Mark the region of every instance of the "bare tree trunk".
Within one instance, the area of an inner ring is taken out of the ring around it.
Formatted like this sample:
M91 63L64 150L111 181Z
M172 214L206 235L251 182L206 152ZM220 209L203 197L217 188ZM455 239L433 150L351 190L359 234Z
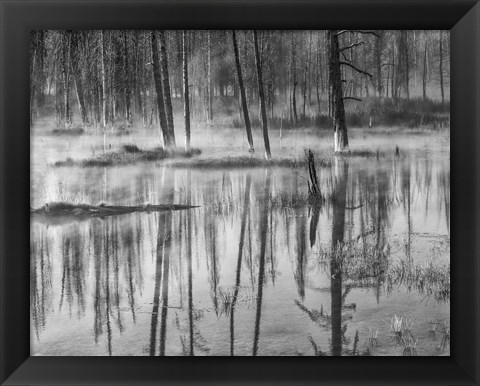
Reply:
M70 59L76 90L82 124L85 126L88 122L84 91L83 83L81 73L79 66L79 57L75 58L75 54L78 49L79 33L77 30L72 32L71 42Z
M264 93L262 76L261 61L258 44L257 32L254 29L253 33L254 37L255 59L257 72L258 90L259 88L260 105L262 121L262 126L265 148L265 157L268 161L271 157L267 123L267 119Z
M330 51L329 66L329 73L330 85L332 92L334 140L334 152L340 152L345 150L349 147L348 140L347 129L345 115L343 96L343 90L339 57L340 53L338 41L337 30L329 30L330 38L330 42L329 47Z
M71 38L70 33L66 32L63 37L64 41L63 52L63 68L64 104L64 122L66 128L71 125L70 96L70 64Z
M392 53L391 76L391 97L394 99L398 98L397 97L397 91L395 81L396 77L395 62L395 47L392 47Z
M35 70L35 64L36 62L37 50L36 31L32 31L30 35L30 94L30 126L33 126L34 121L33 116L34 118L35 98L36 93Z
M302 117L305 118L306 114L307 93L307 79L308 65L306 60L305 63L303 76L302 93L303 100L302 113Z
M212 124L213 120L213 102L214 92L212 83L211 66L211 33L212 32L208 31L208 39L207 46L208 44L207 73L207 99L208 103L207 108L207 119L209 124Z
M235 30L232 30L232 35L236 66L239 86L240 90L242 107L245 125L249 147L249 152L253 153L254 151L253 139L252 135L251 128L246 97L242 73L240 60L238 47L237 43Z
M293 87L292 96L292 105L294 120L296 123L298 120L298 116L296 106L296 88L297 84L296 73L296 57L295 36L296 35L292 34L291 49L291 70Z
M183 59L183 84L184 106L185 130L185 149L187 152L190 151L190 106L189 95L188 66L187 45L186 36L186 32L184 29L182 35Z
M440 79L441 95L442 105L444 105L444 99L445 101L444 92L444 87L443 60L443 35L441 29L439 32L439 71Z
M160 58L162 71L163 87L164 101L166 113L167 123L171 144L169 145L175 146L175 137L173 117L173 112L171 98L171 92L169 80L168 63L168 59L166 50L166 46L165 31L159 31L160 49Z
M127 124L131 124L130 100L130 88L129 69L128 52L127 35L125 30L123 31L124 55L124 83L125 81L124 93L125 118Z
M322 71L320 67L321 67L321 58L320 41L320 37L318 36L317 46L316 59L316 72L315 70L316 92L317 105L318 115L322 114L321 113L321 104L320 93L321 77Z
M107 115L107 97L106 74L105 72L106 64L105 52L104 33L103 29L100 33L100 68L102 88L102 125L105 130L108 122Z
M156 94L156 100L158 115L159 120L162 133L163 143L164 148L174 145L174 141L172 141L168 127L163 94L164 93L162 83L160 65L157 40L155 31L153 29L151 32L152 60L153 64L153 74L155 86Z
M410 98L410 91L409 87L410 79L410 57L409 52L408 35L408 31L405 31L405 38L404 36L405 42L404 46L405 48L405 82L406 96L409 101Z
M135 57L135 61L134 84L134 90L135 112L136 116L140 117L144 122L143 115L143 109L142 98L140 90L140 82L144 83L144 76L143 78L144 71L143 67L140 71L141 66L140 63L139 34L139 31L135 31L134 35Z
M375 39L374 40L374 51L375 65L377 89L378 97L381 97L383 93L383 86L381 66L381 60L382 40L383 36L382 31L378 31L379 37Z
M427 92L426 88L427 84L427 78L428 64L427 60L428 60L427 54L428 56L427 49L427 41L425 40L424 54L423 71L422 87L423 93L423 99L426 100L427 98Z
M37 103L37 114L39 109L39 108L43 107L45 103L45 90L44 92L46 82L45 61L46 52L45 45L45 35L46 35L45 31L41 30L42 31L38 31L39 38L38 39L37 54L36 58L38 63L36 72L39 76L39 83L38 88L36 91L37 99L36 97Z

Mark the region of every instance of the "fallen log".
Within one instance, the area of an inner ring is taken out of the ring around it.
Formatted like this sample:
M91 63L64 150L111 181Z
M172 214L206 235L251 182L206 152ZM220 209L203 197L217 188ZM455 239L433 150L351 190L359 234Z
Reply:
M172 204L150 205L151 204L132 206L108 205L101 203L99 205L77 204L72 204L61 202L52 202L36 209L31 209L31 213L32 219L53 224L60 224L75 221L81 221L93 218L104 218L109 216L129 214L136 212L161 212L183 210L195 208L198 206Z

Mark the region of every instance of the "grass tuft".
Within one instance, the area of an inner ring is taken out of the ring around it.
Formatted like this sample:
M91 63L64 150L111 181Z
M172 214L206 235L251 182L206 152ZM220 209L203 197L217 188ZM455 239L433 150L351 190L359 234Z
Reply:
M121 147L122 150L127 153L138 153L141 151L136 144L132 143L126 143L128 144L123 144Z

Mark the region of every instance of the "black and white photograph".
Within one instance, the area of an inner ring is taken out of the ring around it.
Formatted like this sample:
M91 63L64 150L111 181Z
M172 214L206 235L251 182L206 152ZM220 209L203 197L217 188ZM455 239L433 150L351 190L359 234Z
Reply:
M32 30L30 34L30 356L450 356L450 32L446 30L338 30Z

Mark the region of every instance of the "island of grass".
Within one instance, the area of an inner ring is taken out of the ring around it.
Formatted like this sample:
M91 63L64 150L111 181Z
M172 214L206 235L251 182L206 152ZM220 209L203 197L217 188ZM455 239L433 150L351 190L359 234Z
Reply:
M152 149L141 149L134 144L125 144L117 151L111 151L91 157L83 159L75 160L69 157L66 160L54 162L53 166L60 167L69 167L73 166L86 167L90 167L101 166L99 167L122 165L129 165L141 162L155 161L159 161L167 159L188 158L201 153L199 149L192 148L189 152L179 148L165 149L161 147L156 147Z
M213 169L227 168L231 169L268 167L291 168L302 168L307 166L308 162L305 157L292 155L281 157L264 158L260 153L244 155L242 154L223 157L215 157L202 154L201 149L193 148L188 151L181 148L173 148L165 149L159 146L151 149L143 149L134 144L123 144L119 150L106 152L95 156L81 159L73 159L69 157L54 163L53 167L97 167L131 165L143 162L162 162L165 166L180 168ZM323 155L317 154L315 164L321 168L330 168L333 164L334 156L357 157L383 157L390 153L376 149L367 149L359 148L337 153L329 152ZM398 154L398 148L390 154Z

